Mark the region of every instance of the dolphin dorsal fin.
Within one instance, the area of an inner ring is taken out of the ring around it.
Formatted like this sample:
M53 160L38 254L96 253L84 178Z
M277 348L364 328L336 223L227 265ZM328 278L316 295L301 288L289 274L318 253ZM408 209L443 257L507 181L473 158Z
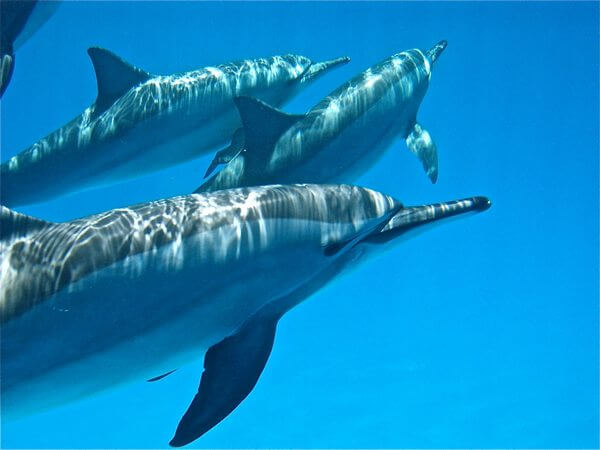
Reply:
M118 98L123 95L131 88L149 79L152 75L128 63L118 56L111 52L103 48L97 47L92 47L88 49L88 54L92 62L96 74L98 93L96 101L96 114L103 112Z
M304 117L304 115L295 115L286 113L271 106L257 99L245 96L234 98L244 129L245 147L248 152L256 154L262 152L269 152L281 135L293 125Z
M39 219L16 212L3 206L0 206L0 241L8 240L19 236L23 236L33 231L42 229L51 225L51 222L47 222Z

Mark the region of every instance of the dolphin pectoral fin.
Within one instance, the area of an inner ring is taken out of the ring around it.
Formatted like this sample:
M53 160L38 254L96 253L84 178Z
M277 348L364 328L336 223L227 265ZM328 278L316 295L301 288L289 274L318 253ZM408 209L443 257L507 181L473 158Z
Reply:
M2 96L11 79L14 68L14 54L3 54L0 60L0 97Z
M148 379L147 382L153 382L158 381L162 379L175 372L178 369L174 369L158 376Z
M88 49L88 54L92 62L96 74L98 94L97 96L95 114L97 115L104 111L131 88L149 79L153 76L145 71L131 65L113 53L105 49L98 47L92 47Z
M269 105L259 100L250 97L242 96L234 99L244 128L245 138L245 148L250 156L258 155L264 152L269 152L283 133L301 119L305 116L288 114Z
M272 349L279 314L266 315L257 313L242 326L237 332L211 347L205 355L204 370L197 393L178 425L175 435L169 444L178 447L188 444L201 436L230 414L246 397L256 384L264 368Z
M426 129L422 128L420 124L416 123L406 139L406 143L408 147L417 157L421 162L426 172L432 183L436 183L438 175L438 159L436 146L429 133Z
M244 128L239 128L234 133L232 137L231 144L227 147L218 151L205 172L204 178L207 178L219 165L228 163L243 150L245 142Z

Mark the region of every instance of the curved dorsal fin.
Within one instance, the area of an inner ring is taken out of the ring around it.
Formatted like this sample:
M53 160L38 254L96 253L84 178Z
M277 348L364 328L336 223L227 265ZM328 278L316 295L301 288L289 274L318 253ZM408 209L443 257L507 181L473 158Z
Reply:
M11 238L28 234L29 232L41 229L51 225L52 223L16 212L3 206L0 206L0 242Z
M98 91L96 102L96 114L103 112L119 97L125 94L128 90L152 77L152 75L128 63L113 53L105 49L98 47L92 47L88 49L88 54L93 64L96 75Z
M245 146L248 151L255 154L269 152L281 136L286 131L297 122L306 116L302 115L289 114L271 106L260 100L246 96L241 96L233 99L236 105L244 128Z

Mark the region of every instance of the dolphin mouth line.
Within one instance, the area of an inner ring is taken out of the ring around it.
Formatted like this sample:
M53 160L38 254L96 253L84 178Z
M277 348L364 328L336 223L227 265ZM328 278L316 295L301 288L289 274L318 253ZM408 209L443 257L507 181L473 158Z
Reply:
M365 241L371 243L382 243L387 242L397 237L414 229L456 216L465 215L469 213L477 213L485 211L491 207L491 202L487 197L481 196L477 196L464 199L433 204L403 208L390 218L386 225L377 233L371 235Z
M459 215L471 212L481 212L491 208L491 201L486 197L478 196L464 199L427 205L411 207L406 207L402 209L390 219L387 226L382 229L382 232L397 230L401 230L406 231L418 226Z

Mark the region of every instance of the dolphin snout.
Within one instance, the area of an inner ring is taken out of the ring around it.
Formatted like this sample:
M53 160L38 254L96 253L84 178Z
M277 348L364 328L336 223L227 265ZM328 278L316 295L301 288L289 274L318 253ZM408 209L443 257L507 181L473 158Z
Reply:
M427 52L427 56L431 63L433 64L444 50L447 46L447 40L443 40L439 42L428 51Z
M344 56L346 57L342 57L326 61L317 63L313 63L303 75L301 79L301 83L302 82L314 81L315 79L331 69L338 66L343 65L349 62L351 58Z

